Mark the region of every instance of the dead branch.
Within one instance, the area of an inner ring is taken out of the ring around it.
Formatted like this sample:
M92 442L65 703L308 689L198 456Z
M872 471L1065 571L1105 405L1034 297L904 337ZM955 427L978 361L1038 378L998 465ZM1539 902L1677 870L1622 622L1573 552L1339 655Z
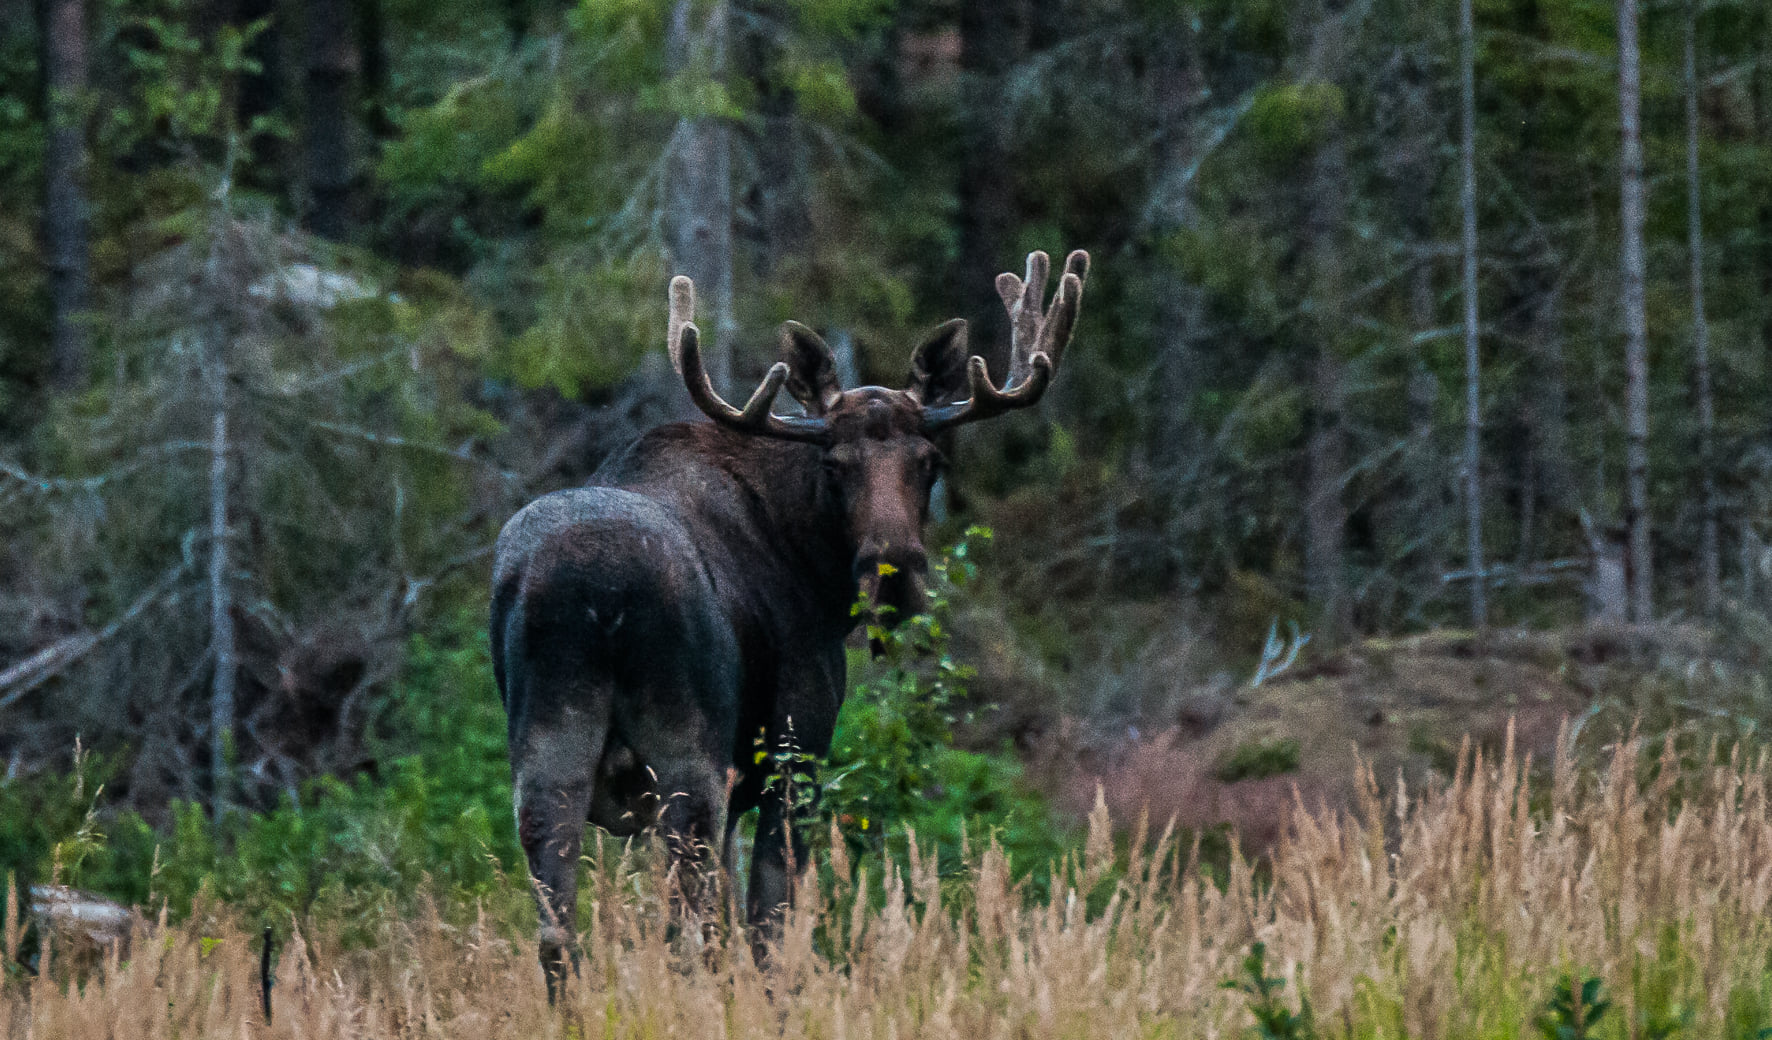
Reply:
M158 579L119 615L97 632L76 634L65 637L0 672L0 709L9 707L43 682L53 677L100 645L113 637L168 592L188 568L187 561L181 560Z

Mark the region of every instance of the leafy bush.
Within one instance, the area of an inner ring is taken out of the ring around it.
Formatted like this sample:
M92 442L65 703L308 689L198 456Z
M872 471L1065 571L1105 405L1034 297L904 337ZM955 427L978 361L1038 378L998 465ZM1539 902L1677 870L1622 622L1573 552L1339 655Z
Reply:
M933 843L943 864L959 864L965 847L994 835L1018 873L1042 872L1070 848L1066 831L1042 800L1023 782L1021 765L1009 751L984 755L953 748L953 726L967 710L967 684L975 672L951 656L949 625L953 596L976 576L975 547L991 539L990 529L972 526L959 542L932 561L928 609L893 628L870 622L866 634L880 655L873 662L858 654L851 658L851 674L862 676L843 707L823 774L823 809L836 820L852 855L864 857L904 856L906 835L913 832L921 845Z
M1595 977L1589 978L1577 988L1570 976L1564 975L1556 983L1542 1013L1536 1019L1535 1024L1541 1036L1548 1040L1584 1040L1610 1007L1610 1001L1602 997L1602 979Z
M117 758L85 752L77 743L68 774L27 776L0 782L0 877L14 876L21 889L33 884L60 883L102 890L135 901L145 897L154 853L152 829L135 813L104 814L100 812L104 786L117 770Z
M0 873L17 872L23 884L54 878L134 903L164 904L181 916L204 891L252 919L281 920L314 912L368 925L377 914L403 912L421 892L446 895L462 906L493 899L526 906L525 889L508 878L523 863L510 818L510 785L501 708L493 691L484 635L464 617L452 621L436 639L414 638L405 676L392 695L390 728L397 736L382 741L380 775L345 780L324 776L268 813L227 812L213 820L195 803L176 804L171 834L157 833L132 811L103 812L96 805L110 761L81 755L70 775L33 777L0 784Z

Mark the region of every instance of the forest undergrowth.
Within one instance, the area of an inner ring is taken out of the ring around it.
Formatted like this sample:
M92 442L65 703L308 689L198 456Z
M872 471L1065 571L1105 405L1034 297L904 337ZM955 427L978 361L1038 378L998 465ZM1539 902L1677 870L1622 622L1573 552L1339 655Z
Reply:
M668 880L644 847L602 852L587 859L582 967L556 1010L548 1008L531 931L507 912L420 900L415 914L379 920L371 944L346 939L362 922L315 914L278 923L269 1022L261 1007L259 930L222 904L200 905L180 923L140 922L125 950L88 964L50 944L32 977L15 971L0 988L0 1023L13 1038L405 1036L542 1037L1222 1037L1765 1037L1772 1018L1772 809L1767 755L1624 739L1597 768L1579 765L1566 726L1553 761L1534 765L1508 741L1498 757L1467 746L1451 782L1418 791L1361 770L1358 811L1325 815L1297 800L1281 842L1260 862L1235 853L1213 866L1194 844L1140 825L1118 842L1104 806L1092 814L1084 846L1054 869L1044 897L1016 876L995 842L948 863L915 851L872 872L835 841L818 883L803 890L767 968L756 967L742 938L691 946L668 919ZM5 933L9 964L20 935Z

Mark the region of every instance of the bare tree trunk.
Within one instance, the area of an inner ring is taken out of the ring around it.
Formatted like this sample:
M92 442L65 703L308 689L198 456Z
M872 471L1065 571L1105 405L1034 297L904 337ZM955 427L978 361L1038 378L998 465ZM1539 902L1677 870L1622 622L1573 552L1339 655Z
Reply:
M1644 162L1641 139L1640 112L1641 91L1637 0L1617 0L1621 137L1622 306L1626 334L1627 422L1625 523L1628 530L1632 620L1641 625L1653 619L1651 534L1648 498L1648 388L1644 237L1645 205Z
M1465 450L1463 458L1468 566L1471 571L1470 602L1472 625L1480 631L1488 626L1488 617L1481 518L1482 512L1480 469L1480 362L1478 325L1477 210L1475 172L1475 36L1472 0L1460 0L1461 135L1462 272L1464 305L1466 380L1466 413Z
M231 453L225 324L221 319L223 237L228 231L225 212L216 222L205 272L206 294L217 314L206 325L202 352L204 377L211 410L209 513L209 567L211 647L214 665L210 703L212 808L218 815L234 794L231 772L234 753L233 728L237 712L235 693L237 658L229 536L229 461Z
M698 300L708 313L705 322L713 331L708 369L717 386L730 386L732 375L732 346L736 325L733 305L732 184L729 131L717 116L681 120L673 137L667 170L666 233L673 272L686 274L696 283ZM666 43L666 68L678 76L697 68L717 81L725 76L730 12L726 0L715 1L699 34L693 28L694 0L675 0Z
M1405 471L1408 507L1407 540L1418 547L1411 552L1404 579L1412 595L1411 614L1434 595L1438 575L1447 569L1442 558L1447 459L1440 455L1435 430L1441 388L1437 376L1427 362L1429 344L1420 342L1411 345L1405 403L1411 443ZM1405 214L1411 245L1425 254L1436 244L1431 193L1437 170L1442 128L1424 58L1411 55L1402 86L1402 136L1391 146L1402 149L1403 160L1396 167L1396 189ZM1409 299L1411 331L1420 335L1436 327L1435 264L1424 255L1416 260L1411 273Z
M1194 328L1199 311L1198 293L1175 273L1167 273L1167 281L1154 302L1159 339L1156 372L1157 388L1152 461L1160 473L1173 480L1199 461L1201 454L1191 404L1201 385L1203 364ZM1200 92L1200 68L1191 33L1179 29L1176 38L1165 41L1153 57L1151 105L1163 143L1158 150L1159 169L1152 192L1147 230L1153 237L1172 234L1187 226L1193 193L1189 175L1198 155L1190 125ZM1187 494L1185 488L1169 485L1174 493Z
M306 21L305 73L306 89L304 137L306 182L310 197L306 225L317 234L336 240L347 238L358 218L356 200L358 133L355 111L360 58L356 47L357 31L349 0L312 0L303 8Z
M1702 606L1706 616L1714 617L1720 602L1720 567L1719 524L1713 441L1715 419L1709 355L1709 337L1704 288L1704 239L1702 222L1696 58L1697 2L1686 0L1683 68L1686 127L1687 195L1694 374L1699 424L1700 507L1701 511L1700 580Z
M1352 632L1352 612L1346 577L1346 533L1348 514L1341 487L1347 470L1347 432L1343 419L1345 388L1337 341L1342 332L1340 229L1344 226L1349 182L1344 127L1331 127L1312 156L1302 232L1306 243L1311 314L1307 327L1314 356L1310 363L1312 398L1310 431L1308 436L1305 516L1307 581L1311 598L1321 612L1319 635L1325 645L1341 644ZM1345 49L1338 15L1328 3L1319 3L1310 49L1317 75L1330 76L1341 67Z
M86 192L87 153L82 112L83 98L88 82L86 0L38 0L41 52L48 124L44 169L45 181L44 236L48 260L51 304L51 380L57 388L68 389L85 383L91 340L82 316L89 306L89 204Z

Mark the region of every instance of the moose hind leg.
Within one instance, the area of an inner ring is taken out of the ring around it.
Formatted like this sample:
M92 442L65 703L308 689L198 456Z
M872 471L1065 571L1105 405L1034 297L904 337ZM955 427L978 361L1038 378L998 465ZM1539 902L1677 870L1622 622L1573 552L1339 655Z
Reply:
M727 800L724 777L707 761L673 763L658 769L658 829L663 839L676 881L671 903L687 924L698 922L706 929L712 924L706 915L719 907L718 897L724 862L723 848L727 830Z
M540 958L551 1004L556 1001L566 978L568 957L574 971L577 965L576 907L579 858L593 786L593 770L601 747L603 726L590 726L577 712L568 711L561 723L532 727L516 745L524 753L515 758L514 806L519 839L527 859L540 919Z
M794 885L808 864L809 852L802 828L803 817L810 814L816 799L804 798L799 806L789 806L785 792L773 790L765 794L760 806L747 893L746 910L751 932L753 957L760 964L767 962L768 946L778 937L783 915L792 902Z

